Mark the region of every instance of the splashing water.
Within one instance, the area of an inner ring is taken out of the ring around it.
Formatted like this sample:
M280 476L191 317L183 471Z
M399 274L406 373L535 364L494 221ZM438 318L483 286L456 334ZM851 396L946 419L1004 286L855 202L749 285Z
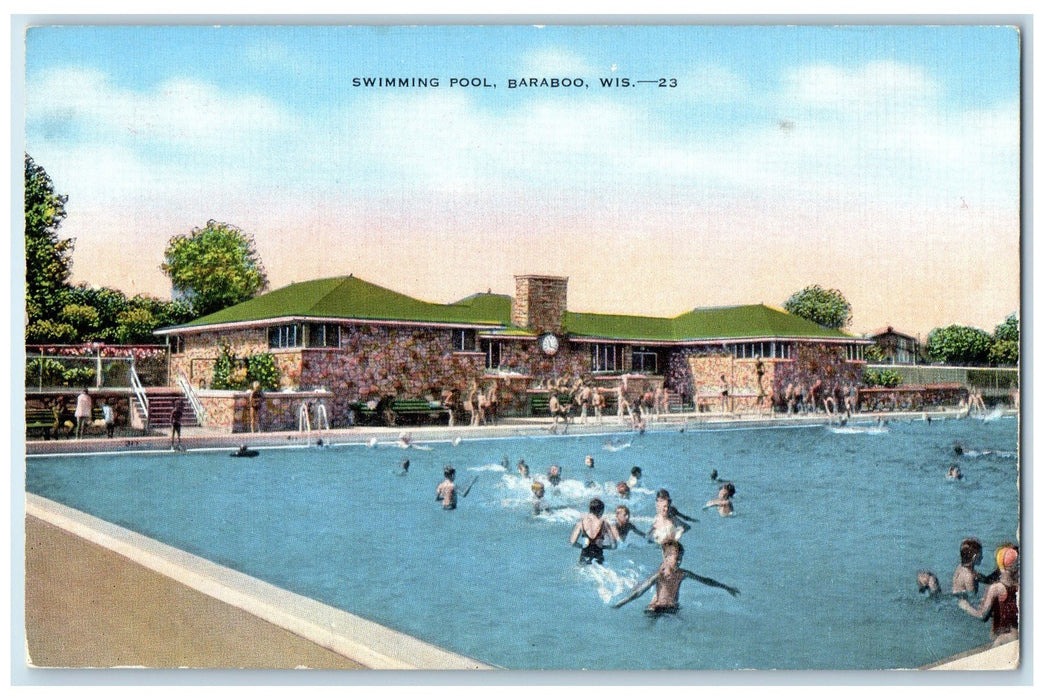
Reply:
M593 584L596 593L603 603L607 604L613 599L631 590L645 577L633 562L629 561L627 566L618 571L606 566L594 563L577 567L578 576L582 582Z

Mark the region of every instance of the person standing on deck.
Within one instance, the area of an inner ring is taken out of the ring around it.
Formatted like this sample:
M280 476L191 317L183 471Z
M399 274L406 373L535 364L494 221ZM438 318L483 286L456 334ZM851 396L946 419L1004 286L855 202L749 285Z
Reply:
M80 439L83 437L87 427L90 423L92 411L92 401L89 395L86 386L78 396L74 416L76 420L76 438Z
M115 424L115 418L113 408L109 400L106 400L102 405L103 416L107 437L112 438L114 434Z
M175 449L175 440L176 438L177 448L181 448L181 423L183 415L183 410L180 397L176 399L176 403L171 414L171 450Z

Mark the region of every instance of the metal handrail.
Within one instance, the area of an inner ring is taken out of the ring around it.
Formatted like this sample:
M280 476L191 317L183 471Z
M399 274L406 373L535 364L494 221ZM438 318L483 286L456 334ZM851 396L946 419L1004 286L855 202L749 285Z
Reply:
M182 392L188 399L191 406L200 425L205 425L206 411L195 391L187 378L183 373L179 372L177 379L178 385Z
M146 396L143 385L142 385L132 362L129 373L131 386L136 398L137 398L142 411L145 425L149 425L148 405Z

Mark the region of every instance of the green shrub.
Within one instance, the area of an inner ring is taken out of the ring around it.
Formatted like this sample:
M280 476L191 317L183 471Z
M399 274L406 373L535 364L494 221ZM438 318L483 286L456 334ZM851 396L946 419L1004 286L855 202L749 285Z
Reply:
M229 346L225 344L222 348L219 356L215 363L213 377L211 384L211 388L217 390L227 390L241 388L234 385L233 376L236 360Z
M863 375L863 383L870 387L874 386L891 387L898 386L902 381L902 377L897 371L890 369L865 369Z
M72 387L80 387L94 384L96 375L95 368L88 366L81 366L67 369L64 372L64 385Z
M61 386L65 384L65 368L59 361L49 358L36 358L26 362L26 374L25 381L27 387L43 385L44 386Z
M258 382L262 390L269 391L278 389L280 384L280 374L273 355L266 353L258 353L248 357L246 361L247 368L246 375L246 388L251 388L254 381Z

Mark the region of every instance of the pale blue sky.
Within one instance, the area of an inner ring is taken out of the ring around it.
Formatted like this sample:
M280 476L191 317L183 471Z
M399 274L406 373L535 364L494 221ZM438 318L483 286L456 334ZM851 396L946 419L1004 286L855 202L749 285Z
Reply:
M64 26L31 28L26 39L26 149L70 198L64 233L77 237L74 279L166 296L169 288L159 268L166 239L213 218L239 225L255 236L273 285L347 272L432 301L449 301L486 288L511 294L513 274L545 272L570 276L570 307L576 310L673 315L696 305L782 303L791 292L813 283L840 288L855 306L854 332L890 324L916 334L953 322L993 329L1019 302L1019 34L1010 26L677 26L605 27ZM439 88L354 88L354 77L438 77ZM583 77L586 89L506 89L509 78ZM677 87L600 88L600 78L677 79ZM451 88L453 77L482 77L497 88ZM988 274L975 272L982 259L992 261Z

